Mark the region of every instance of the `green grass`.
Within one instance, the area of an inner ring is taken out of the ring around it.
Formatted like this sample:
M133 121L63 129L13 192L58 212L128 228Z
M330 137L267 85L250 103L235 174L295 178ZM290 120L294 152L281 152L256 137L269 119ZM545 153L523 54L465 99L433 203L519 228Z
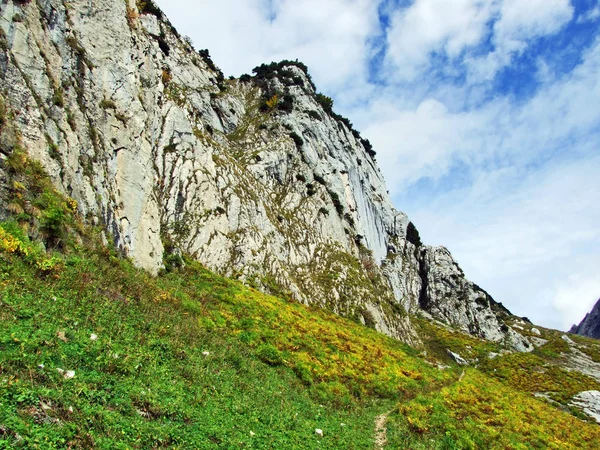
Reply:
M409 403L400 404L396 415L391 418L390 448L433 449L597 449L600 432L597 425L586 424L565 412L552 408L530 396L511 389L499 382L492 380L477 370L468 368L463 379L437 392L418 396Z
M374 416L392 407L393 403L428 387L441 385L454 376L451 372L441 372L416 357L417 352L405 345L331 313L272 297L211 273L189 259L185 268L153 278L101 244L93 231L80 225L71 202L65 200L48 184L39 167L20 153L13 156L14 200L25 206L33 194L49 199L32 214L24 210L12 221L0 225L0 448L371 448ZM30 240L26 233L42 227L48 210L58 209L60 218L51 233L41 235L61 249L48 251L40 242ZM316 427L325 431L321 439L315 435ZM74 371L74 378L65 378L64 371Z
M554 330L543 329L543 337L547 342L530 353L501 354L501 345L494 343L480 340L468 335L432 324L422 319L416 321L429 354L446 363L452 362L445 349L449 349L474 362L481 372L512 389L529 394L543 393L560 408L571 410L570 403L574 396L583 391L590 390L600 390L600 383L590 377L575 371L568 371L561 366L561 355L571 351L569 346L561 337L565 334ZM498 356L489 359L490 352L495 352ZM592 348L593 342L583 339ZM575 410L571 411L583 417Z
M218 277L195 285L201 292L196 300L190 300L177 287L175 277L153 280L121 259L110 264L104 256L92 254L67 256L61 269L45 274L19 256L3 254L0 263L2 292L0 314L0 448L65 448L69 446L91 448L347 448L368 448L372 440L372 418L388 404L375 398L359 400L334 398L335 387L344 393L344 384L317 383L310 389L284 361L262 362L261 346L253 347L244 343L246 336L231 326L227 310L216 307L221 289L244 290ZM75 377L67 380L57 369L74 370ZM315 428L324 429L325 435L321 440L314 435ZM216 290L214 297L205 293L211 286ZM168 294L162 288L172 288L173 295Z
M533 393L547 393L551 399L567 407L573 397L580 392L588 390L600 390L600 383L593 379L578 372L570 372L548 361L541 356L544 352L543 347L532 353L524 353L514 354L483 361L480 369L506 385L524 392Z
M418 320L418 326L426 344L427 354L329 312L273 297L209 272L198 263L184 257L186 265L154 278L99 243L98 231L84 227L76 213L76 203L56 192L41 168L18 149L7 161L9 179L4 181L9 190L14 220L0 223L0 448L197 449L372 449L374 444L374 418L395 407L389 426L390 448L593 448L600 438L600 429L531 396L532 389L552 392L553 398L565 404L577 391L598 388L589 378L550 365L564 349L563 341L553 341L529 355L508 355L484 362L482 358L499 346ZM445 358L446 347L481 362L480 369L469 368L461 379L462 368L437 369L436 362ZM317 427L325 432L323 438L314 434Z

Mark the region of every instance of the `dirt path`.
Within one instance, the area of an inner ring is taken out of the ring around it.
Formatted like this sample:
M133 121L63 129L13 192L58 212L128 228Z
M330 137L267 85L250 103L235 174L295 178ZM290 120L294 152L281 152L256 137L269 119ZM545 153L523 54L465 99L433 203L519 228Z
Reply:
M383 450L387 442L387 429L386 424L388 417L393 411L393 409L376 417L375 422L375 450Z
M387 420L390 414L394 412L395 408L380 415L375 418L375 450L383 450L387 444ZM445 387L450 386L456 383L461 382L465 374L464 369L461 374L457 380L451 381L442 385L437 387L438 391Z

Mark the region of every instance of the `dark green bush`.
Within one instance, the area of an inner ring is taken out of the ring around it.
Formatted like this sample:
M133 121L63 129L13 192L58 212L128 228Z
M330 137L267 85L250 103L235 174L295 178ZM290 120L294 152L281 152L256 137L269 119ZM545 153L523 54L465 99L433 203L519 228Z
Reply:
M315 99L328 114L332 114L333 110L333 104L334 104L333 100L329 97L323 94L319 93L315 94Z
M361 138L360 141L363 146L368 154L374 159L376 155L376 153L373 149L372 145L368 139Z
M277 106L278 109L284 112L292 112L293 108L293 98L290 94L285 94L278 103Z
M66 232L66 226L68 218L64 209L57 206L50 206L43 214L40 221L40 230L44 235L48 243L57 245L64 236Z
M294 142L298 148L301 148L304 143L304 141L297 133L293 132L289 134L290 137Z
M183 259L180 255L175 253L171 253L166 256L163 261L165 268L166 273L170 273L176 270L185 266Z
M155 3L151 0L137 0L136 2L138 10L139 10L140 14L151 14L159 18L161 17L161 11Z
M280 365L284 363L283 355L276 347L270 344L263 344L257 348L256 352L256 356L262 361L270 365L275 366Z
M309 116L310 117L316 120L321 120L321 116L320 115L317 111L313 110L310 110L306 112Z
M201 56L204 62L209 68L211 70L217 74L217 78L216 80L218 85L221 90L224 90L224 86L223 83L225 79L224 75L220 69L215 65L211 57L208 49L202 49L197 52Z
M319 175L315 174L314 176L314 180L320 184L325 186L326 184L326 182L324 178Z
M344 208L337 193L336 193L332 191L328 191L329 194L335 207L338 214L342 215L344 211Z

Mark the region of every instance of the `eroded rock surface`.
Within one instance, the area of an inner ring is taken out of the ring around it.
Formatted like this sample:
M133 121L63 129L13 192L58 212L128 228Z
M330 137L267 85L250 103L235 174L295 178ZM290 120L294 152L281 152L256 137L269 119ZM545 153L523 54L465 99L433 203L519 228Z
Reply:
M94 223L102 223L117 246L143 268L157 274L165 259L186 252L221 274L240 278L264 290L290 296L302 302L321 305L412 344L420 342L407 315L422 308L437 319L485 339L501 341L518 350L530 349L526 339L503 323L508 312L466 278L447 249L423 246L407 216L393 207L370 145L352 128L350 122L334 114L317 93L305 67L299 63L280 64L260 77L226 80L206 52L196 53L159 12L139 10L135 0L7 1L1 4L0 69L3 102L7 105L23 146L48 170L57 186L78 202L80 213ZM4 154L11 153L11 142L0 142Z
M581 408L585 413L594 419L600 424L600 391L586 391L582 392L575 397L572 403L576 406Z

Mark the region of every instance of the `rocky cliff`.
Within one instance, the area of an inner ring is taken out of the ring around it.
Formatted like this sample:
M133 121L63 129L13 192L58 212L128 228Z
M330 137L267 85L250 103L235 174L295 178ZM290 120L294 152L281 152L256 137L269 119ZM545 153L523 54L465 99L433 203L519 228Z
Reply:
M504 322L511 315L468 279L446 249L422 245L418 233L405 214L393 208L369 142L363 139L348 120L334 113L330 99L317 92L304 64L293 61L261 66L250 76L226 80L205 51L196 52L150 1L116 0L55 0L19 1L3 1L0 16L0 65L3 123L0 149L4 157L21 145L47 169L57 187L77 201L80 213L90 222L104 226L110 239L140 267L153 273L180 265L182 252L192 256L210 268L267 291L325 307L415 345L420 341L410 322L409 315L424 311L435 319L486 339L505 342L522 351L533 347ZM1 208L6 214L11 186L3 186Z
M597 339L600 339L600 298L592 309L590 313L586 314L585 318L581 322L579 325L573 325L570 331L572 333Z

